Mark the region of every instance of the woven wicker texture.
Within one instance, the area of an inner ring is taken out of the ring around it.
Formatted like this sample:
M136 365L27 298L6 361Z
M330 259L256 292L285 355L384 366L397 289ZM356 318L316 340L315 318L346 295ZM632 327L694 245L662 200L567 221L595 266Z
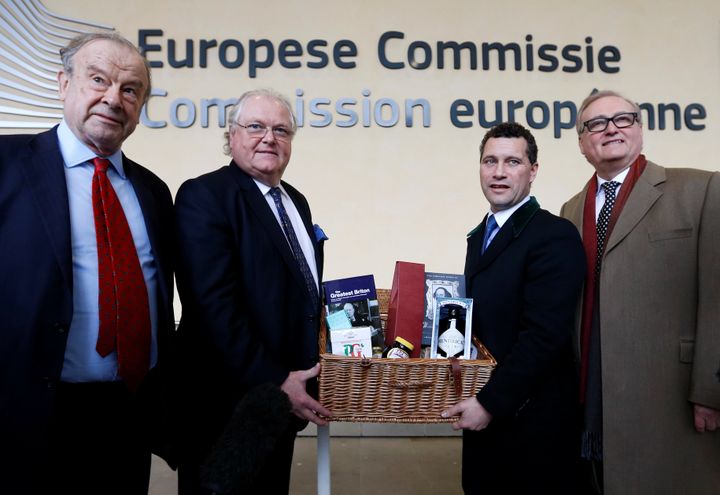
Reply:
M461 398L456 394L450 362L444 359L368 359L350 358L329 354L321 354L320 361L322 366L319 381L319 401L333 412L331 421L392 423L433 423L454 422L457 418L440 418L440 412L461 400L472 396L486 384L496 363L485 347L480 344L478 360L460 360L462 388ZM378 289L377 293L383 324L386 320L390 290ZM323 324L320 339L320 350L324 351L326 343L326 332Z
M370 359L364 360L327 354L322 354L321 359L322 369L320 377L320 402L333 412L332 421L407 423L430 423L451 422L458 418L441 418L439 413L457 402L473 395L486 383L496 363L487 353L486 359L460 362L462 381L462 398L456 395L449 361L442 359Z

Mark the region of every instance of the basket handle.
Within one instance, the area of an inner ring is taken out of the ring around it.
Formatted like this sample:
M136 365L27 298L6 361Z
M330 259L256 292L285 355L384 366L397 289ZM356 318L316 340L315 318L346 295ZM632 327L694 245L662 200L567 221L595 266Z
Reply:
M448 358L450 362L451 368L450 382L454 384L455 391L458 398L462 398L462 378L461 369L459 361L455 356Z

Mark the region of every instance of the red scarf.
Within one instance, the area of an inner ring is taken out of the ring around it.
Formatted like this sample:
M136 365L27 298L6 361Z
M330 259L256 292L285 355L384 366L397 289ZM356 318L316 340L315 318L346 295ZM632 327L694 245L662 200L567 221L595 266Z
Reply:
M597 246L596 213L595 209L598 184L597 179L597 174L593 174L588 184L583 213L583 229L582 236L587 262L587 266L582 310L581 339L580 401L584 404L587 384L588 363L594 301L598 283L595 279L595 269L597 262ZM645 157L641 154L630 167L629 172L622 185L611 214L605 242L607 242L628 197L647 164Z

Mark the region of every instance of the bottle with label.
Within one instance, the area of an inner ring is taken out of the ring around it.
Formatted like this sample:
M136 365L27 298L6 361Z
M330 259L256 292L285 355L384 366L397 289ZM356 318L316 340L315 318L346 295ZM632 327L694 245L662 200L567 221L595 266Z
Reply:
M409 358L415 346L410 342L406 340L401 337L396 337L394 342L392 346L388 347L383 354L383 357L390 358Z
M462 358L465 346L464 321L462 320L458 323L460 316L459 308L455 306L450 306L448 317L444 326L444 331L442 331L438 337L437 346L437 358L447 358L451 357Z

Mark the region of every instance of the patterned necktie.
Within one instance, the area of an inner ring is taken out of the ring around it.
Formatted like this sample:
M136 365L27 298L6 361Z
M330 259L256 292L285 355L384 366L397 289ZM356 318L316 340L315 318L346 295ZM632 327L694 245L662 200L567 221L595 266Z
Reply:
M293 255L305 280L306 285L312 301L314 308L319 306L319 297L316 283L314 279L293 227L286 210L282 202L280 187L274 187L270 189L270 194L274 201L279 215L282 227L290 246Z
M498 225L495 219L494 215L489 217L486 226L483 241L482 250L481 254L484 254L492 239L491 237L494 232L498 229Z
M601 184L605 194L605 201L602 207L596 224L597 234L597 255L595 269L595 277L598 282L601 269L601 265L605 247L608 227L612 211L616 198L616 189L622 184L615 181L611 181Z
M97 243L99 286L99 317L100 323L96 350L103 358L116 349L119 374L130 390L136 391L147 373L150 362L151 333L147 289L130 229L121 205L106 173L111 162L102 158L94 158L95 170L92 181L92 197Z

